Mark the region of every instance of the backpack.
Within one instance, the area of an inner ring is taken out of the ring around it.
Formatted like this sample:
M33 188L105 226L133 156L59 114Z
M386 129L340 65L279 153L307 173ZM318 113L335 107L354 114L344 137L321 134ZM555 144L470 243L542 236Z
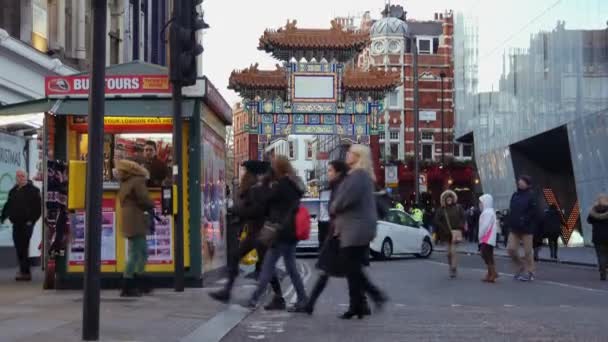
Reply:
M300 205L295 216L295 234L298 241L308 240L310 236L311 225L310 220L310 214L306 207Z

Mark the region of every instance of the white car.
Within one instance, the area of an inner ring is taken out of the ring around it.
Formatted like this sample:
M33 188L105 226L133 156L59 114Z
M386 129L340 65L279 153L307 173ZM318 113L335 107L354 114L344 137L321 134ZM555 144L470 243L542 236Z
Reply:
M423 258L427 258L433 253L433 245L431 236L429 232L412 218L409 214L397 209L391 209L383 220L378 221L377 226L377 237L370 243L371 254L375 257L384 259L388 259L395 255L413 254L417 257Z
M299 241L297 247L298 252L317 252L319 248L318 231L318 220L321 210L326 209L320 207L323 205L327 205L326 201L321 201L317 198L306 198L301 200L301 204L307 208L311 216L311 229L309 239L303 241Z

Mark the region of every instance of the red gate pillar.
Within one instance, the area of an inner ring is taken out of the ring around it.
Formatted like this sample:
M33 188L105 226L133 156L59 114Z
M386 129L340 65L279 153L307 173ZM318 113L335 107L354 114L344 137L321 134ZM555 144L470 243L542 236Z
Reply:
M251 160L259 160L258 149L258 134L249 134L249 148L248 152L250 161Z
M371 155L373 163L375 173L377 181L377 185L383 187L384 185L384 171L381 167L380 158L380 150L379 135L370 135L370 143Z

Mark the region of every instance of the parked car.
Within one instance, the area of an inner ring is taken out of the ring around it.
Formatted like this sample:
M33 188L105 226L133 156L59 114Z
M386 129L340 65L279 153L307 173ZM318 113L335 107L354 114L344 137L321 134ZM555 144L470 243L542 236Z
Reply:
M395 255L401 255L412 254L420 258L427 258L433 253L433 245L430 233L409 215L401 210L395 209L391 209L383 220L378 221L376 238L370 244L371 253L375 258L388 259Z

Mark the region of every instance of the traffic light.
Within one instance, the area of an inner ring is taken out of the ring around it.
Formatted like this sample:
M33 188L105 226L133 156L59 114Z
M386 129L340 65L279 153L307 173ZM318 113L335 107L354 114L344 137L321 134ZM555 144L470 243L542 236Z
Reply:
M170 42L171 46L170 73L170 78L172 82L180 82L182 86L195 85L197 76L196 57L203 52L203 47L197 42L196 35L197 31L210 27L204 20L202 15L198 13L197 9L204 0L181 0L181 6L176 5L174 9L174 20L171 26L171 33Z

